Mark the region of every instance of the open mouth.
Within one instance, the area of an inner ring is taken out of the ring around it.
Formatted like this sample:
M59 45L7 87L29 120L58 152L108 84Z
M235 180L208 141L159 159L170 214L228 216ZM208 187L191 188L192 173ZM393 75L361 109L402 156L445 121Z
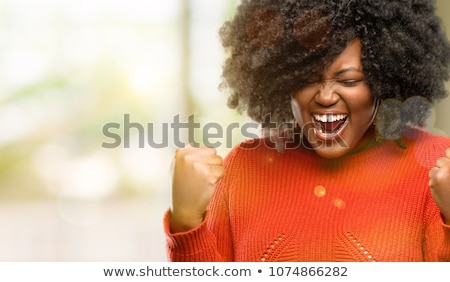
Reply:
M313 115L314 124L316 135L320 134L323 138L328 139L332 138L339 134L343 129L346 125L348 120L348 115L344 114L323 114L325 115L317 114Z

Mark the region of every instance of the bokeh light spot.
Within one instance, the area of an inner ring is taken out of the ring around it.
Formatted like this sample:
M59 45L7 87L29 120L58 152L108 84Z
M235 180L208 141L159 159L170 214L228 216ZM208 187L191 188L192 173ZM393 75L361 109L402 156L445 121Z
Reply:
M333 204L336 208L343 209L345 208L346 204L342 199L336 198L333 200Z
M324 186L320 185L319 185L314 188L314 192L315 196L319 197L320 198L324 197L326 194L326 188Z

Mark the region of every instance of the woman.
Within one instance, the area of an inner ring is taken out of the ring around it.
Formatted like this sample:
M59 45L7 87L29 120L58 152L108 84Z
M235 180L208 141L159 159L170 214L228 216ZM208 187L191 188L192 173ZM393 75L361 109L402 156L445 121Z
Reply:
M169 259L173 261L450 261L450 141L448 137L434 136L420 129L424 124L433 103L446 96L444 82L449 79L450 45L435 14L434 2L425 0L296 0L258 1L248 0L241 3L234 18L223 26L220 32L223 45L230 55L223 67L223 88L230 90L229 106L245 112L270 132L265 138L244 142L232 150L223 162L214 149L186 147L176 151L172 189L172 204L164 219Z

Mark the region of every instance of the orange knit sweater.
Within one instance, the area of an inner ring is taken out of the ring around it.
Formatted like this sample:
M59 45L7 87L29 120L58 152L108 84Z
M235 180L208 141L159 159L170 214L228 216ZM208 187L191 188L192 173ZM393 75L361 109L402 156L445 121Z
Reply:
M393 142L386 142L370 149L335 160L322 159L313 152L303 148L291 149L278 153L266 139L247 141L233 149L225 159L225 176L218 184L204 222L196 228L188 232L171 234L169 228L170 212L166 213L164 220L169 261L450 261L450 226L443 223L439 210L431 196L428 185L428 171L450 145L450 138L434 136L421 131L411 130L405 140L408 149L401 149Z

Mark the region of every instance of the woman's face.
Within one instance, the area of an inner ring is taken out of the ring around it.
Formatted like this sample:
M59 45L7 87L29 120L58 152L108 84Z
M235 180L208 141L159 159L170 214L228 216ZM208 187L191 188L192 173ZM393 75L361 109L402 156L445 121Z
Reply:
M364 135L372 123L376 107L370 90L364 78L361 60L361 44L359 39L351 42L335 60L324 71L322 77L310 78L312 83L296 92L293 98L292 103L294 114L298 122L303 129L304 136L318 155L327 158L338 158L358 148Z

